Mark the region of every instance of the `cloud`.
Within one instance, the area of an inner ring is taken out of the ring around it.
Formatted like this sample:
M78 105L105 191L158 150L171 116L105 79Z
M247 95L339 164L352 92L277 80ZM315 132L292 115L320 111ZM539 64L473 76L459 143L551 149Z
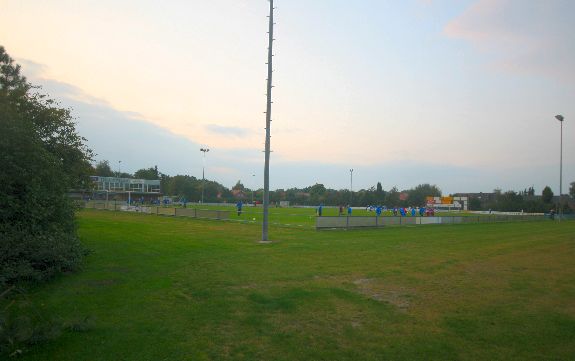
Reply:
M215 134L227 136L242 137L246 137L249 133L249 129L245 128L225 126L214 124L209 124L204 127L208 131Z
M451 38L465 40L481 52L491 57L492 65L499 70L524 75L537 75L555 79L568 84L575 81L575 33L570 16L575 13L575 2L562 0L541 1L537 0L479 0L474 3L462 14L447 24L444 29L444 34Z
M80 134L88 139L88 144L97 154L97 160L109 160L113 168L122 160L122 170L133 172L139 169L157 165L162 172L171 175L186 174L201 178L203 162L200 144L147 121L145 117L138 113L117 110L104 101L93 97L73 85L49 79L42 78L41 64L26 63L22 70L33 84L41 85L46 93L66 107L70 107L77 120L77 128ZM315 183L322 183L330 188L344 189L349 187L349 169L354 167L354 189L368 188L380 181L386 190L396 185L401 189L409 188L421 183L437 184L445 193L476 191L490 191L498 186L504 189L522 189L532 185L539 189L548 184L548 175L555 172L553 163L542 167L529 165L503 168L490 167L461 167L444 163L419 161L378 162L374 164L363 164L360 157L347 164L338 164L326 158L320 161L288 161L273 152L270 173L270 189L310 186ZM256 145L252 148L228 148L212 147L206 158L206 177L231 187L240 179L251 187L262 188L263 166L263 150ZM221 133L239 131L240 135L248 129L210 125ZM575 168L575 163L564 163L566 173ZM573 178L566 174L565 181Z

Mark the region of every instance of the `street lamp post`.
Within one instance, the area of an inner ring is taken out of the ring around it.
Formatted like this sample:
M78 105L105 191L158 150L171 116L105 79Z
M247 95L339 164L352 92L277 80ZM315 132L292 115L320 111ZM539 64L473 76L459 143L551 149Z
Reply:
M209 149L207 147L205 148L201 148L200 150L203 154L203 158L202 177L202 187L201 202L203 205L204 201L204 197L205 179L205 156L208 151L209 153Z
M120 178L121 170L121 160L119 160L118 163L118 173L117 177Z
M564 117L561 115L556 115L555 117L560 123L560 174L559 181L560 179L559 200L559 221L561 221L563 209L562 204L562 138L563 130L562 132Z
M350 206L352 205L353 189L353 173L354 169L350 169Z

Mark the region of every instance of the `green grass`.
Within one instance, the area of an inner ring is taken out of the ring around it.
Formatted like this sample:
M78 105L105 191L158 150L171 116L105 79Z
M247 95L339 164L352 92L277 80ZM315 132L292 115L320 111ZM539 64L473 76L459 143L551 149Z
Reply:
M292 207L286 208L280 208L270 207L269 212L269 222L273 225L282 226L315 228L316 208L296 208ZM262 223L263 215L263 208L260 206L256 207L244 206L241 215L237 215L235 205L223 205L219 206L207 205L188 204L188 208L192 208L208 210L226 210L230 212L230 220L245 223ZM483 214L476 214L465 212L437 212L436 216L464 216L483 217L488 216ZM364 216L375 217L375 212L362 209L353 209L352 216ZM324 207L322 214L324 216L338 216L339 212L338 208ZM381 216L392 216L391 211L384 211ZM347 212L344 208L344 215L347 216Z
M90 317L91 328L83 332L68 332L56 340L35 346L21 359L28 360L453 360L574 360L575 354L575 222L542 222L410 227L374 230L317 232L307 229L271 228L272 244L257 244L262 229L257 225L98 211L82 211L78 217L82 241L92 250L82 272L65 275L47 285L31 290L29 297L45 311L66 321Z

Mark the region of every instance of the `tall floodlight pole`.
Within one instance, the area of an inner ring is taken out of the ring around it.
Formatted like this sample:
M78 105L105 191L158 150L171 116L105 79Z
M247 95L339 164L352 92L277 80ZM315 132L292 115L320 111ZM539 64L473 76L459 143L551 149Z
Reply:
M204 201L204 197L205 179L205 156L208 151L209 153L209 149L207 148L201 148L200 150L203 154L203 158L202 177L202 187L201 202L203 205Z
M252 206L254 202L255 183L255 174L252 174Z
M262 242L269 242L268 235L268 226L269 218L268 220L269 198L269 174L270 152L270 136L272 93L272 75L273 71L272 62L273 55L272 51L274 38L273 37L273 29L274 25L273 12L274 9L273 4L273 0L269 0L270 6L268 40L268 60L267 95L266 118L265 158L264 177L263 213Z
M350 206L352 205L353 189L353 173L354 169L350 169Z
M555 118L560 121L560 178L559 201L559 221L561 221L563 209L562 204L562 138L563 130L562 132L564 117L561 115L556 115Z
M119 178L120 177L121 169L121 160L119 160L118 163L118 173L117 177Z

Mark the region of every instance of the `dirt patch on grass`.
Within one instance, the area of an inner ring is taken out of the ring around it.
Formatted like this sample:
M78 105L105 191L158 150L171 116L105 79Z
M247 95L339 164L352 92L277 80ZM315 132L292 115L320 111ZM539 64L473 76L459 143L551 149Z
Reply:
M399 287L391 285L386 285L376 279L361 278L352 282L356 285L359 292L363 295L374 300L387 303L397 307L401 310L407 311L411 305L410 300L413 295L413 291L404 287Z

